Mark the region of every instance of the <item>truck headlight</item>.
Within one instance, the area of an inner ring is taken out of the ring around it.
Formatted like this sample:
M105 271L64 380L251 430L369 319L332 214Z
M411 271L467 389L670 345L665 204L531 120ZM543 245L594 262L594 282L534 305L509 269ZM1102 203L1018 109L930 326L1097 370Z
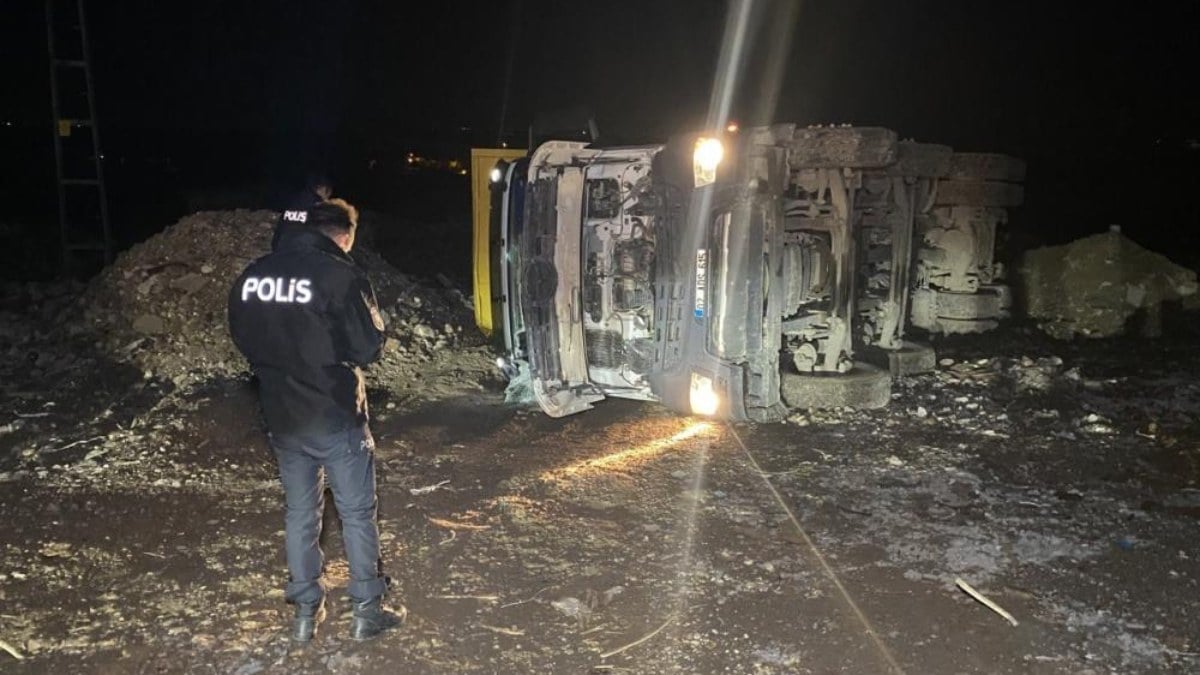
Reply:
M491 168L489 175L490 183L498 183L502 180L503 176L502 169L498 166Z
M690 405L692 413L697 415L710 416L716 414L721 400L713 387L712 379L694 372L691 376L690 397Z
M693 156L694 182L696 187L700 187L714 183L716 179L716 171L723 158L724 152L723 144L716 138L701 137L696 140Z

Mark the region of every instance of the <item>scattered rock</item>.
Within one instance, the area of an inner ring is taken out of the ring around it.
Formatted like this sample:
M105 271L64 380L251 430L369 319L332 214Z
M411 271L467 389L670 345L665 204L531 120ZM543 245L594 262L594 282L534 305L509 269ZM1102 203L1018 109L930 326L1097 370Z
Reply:
M181 291L189 294L197 292L207 284L208 280L202 275L191 273L178 278L170 282L170 288Z
M154 335L162 334L166 332L166 324L162 318L151 314L143 314L134 319L132 326L135 331L139 333Z
M551 601L550 605L557 611L570 618L582 619L590 614L590 610L588 606L579 599L574 597L569 596Z

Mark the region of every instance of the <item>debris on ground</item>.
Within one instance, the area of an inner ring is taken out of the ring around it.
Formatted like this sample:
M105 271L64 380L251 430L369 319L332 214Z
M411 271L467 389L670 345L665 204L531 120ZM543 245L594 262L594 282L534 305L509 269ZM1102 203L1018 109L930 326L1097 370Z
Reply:
M1140 315L1142 335L1155 338L1161 334L1162 309L1164 304L1196 296L1198 288L1196 272L1172 263L1166 256L1146 250L1114 229L1109 232L1080 239L1067 245L1039 248L1026 253L1018 269L1028 314L1050 336L1060 339L1070 339L1077 335L1088 337L1108 337L1123 333L1134 315Z

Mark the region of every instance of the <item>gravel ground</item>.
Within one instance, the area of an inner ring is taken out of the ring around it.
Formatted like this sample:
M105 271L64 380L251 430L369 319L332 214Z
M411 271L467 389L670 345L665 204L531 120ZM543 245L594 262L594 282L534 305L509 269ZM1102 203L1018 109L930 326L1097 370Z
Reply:
M384 557L398 600L412 611L406 628L365 645L347 641L341 595L346 572L335 518L327 518L325 544L336 610L313 646L292 648L284 636L281 494L257 418L253 389L240 378L215 379L183 392L115 363L101 374L111 391L26 385L1 417L0 516L7 525L0 557L0 639L26 660L0 654L13 672L657 672L1186 673L1200 669L1200 621L1191 602L1200 579L1194 535L1200 508L1198 429L1200 355L1192 339L1159 341L1151 351L1138 341L1052 342L1013 328L997 334L943 341L938 372L900 381L888 410L798 412L785 424L730 427L672 415L656 406L613 401L563 421L503 404L499 382L448 377L437 399L409 397L409 383L374 380ZM957 589L963 579L1016 617L1017 627Z

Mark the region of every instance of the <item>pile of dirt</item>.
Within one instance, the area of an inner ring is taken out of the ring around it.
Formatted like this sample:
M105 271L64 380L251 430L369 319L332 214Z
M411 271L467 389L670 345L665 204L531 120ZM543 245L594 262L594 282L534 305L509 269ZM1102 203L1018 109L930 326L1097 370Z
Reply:
M45 340L48 327L70 307L82 291L84 286L76 282L42 283L33 282L25 283L9 282L0 287L0 374L6 374L10 369L19 368L42 370L55 366L59 360L70 361L73 357L68 349L50 351L39 348Z
M161 233L123 253L82 291L70 306L57 313L55 332L61 337L90 341L95 353L114 362L136 366L150 379L168 380L180 388L218 377L237 377L248 369L228 335L226 303L229 289L248 263L269 252L271 236L278 214L269 210L206 211L187 216ZM395 269L377 253L365 247L356 247L353 255L369 274L388 328L388 346L382 363L372 369L372 378L384 385L398 378L435 379L448 368L453 379L470 381L488 376L492 359L483 348L484 340L473 327L470 301L449 283L426 284Z
M1148 337L1157 336L1161 330L1161 311L1164 303L1195 299L1197 292L1197 272L1175 264L1163 255L1146 250L1114 229L1109 232L1084 238L1063 246L1040 248L1026 253L1018 270L1028 313L1048 335L1060 339L1069 339L1077 335L1089 337L1110 337L1123 332L1132 317L1139 315L1144 319L1140 330Z

